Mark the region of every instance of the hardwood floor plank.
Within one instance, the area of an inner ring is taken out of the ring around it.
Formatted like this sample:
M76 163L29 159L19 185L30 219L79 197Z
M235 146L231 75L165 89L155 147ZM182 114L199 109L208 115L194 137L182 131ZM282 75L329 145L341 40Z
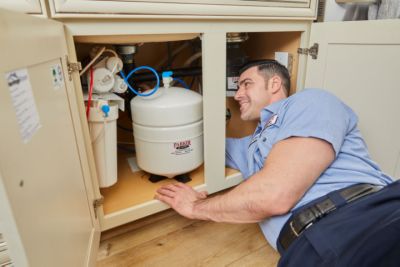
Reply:
M228 224L188 220L176 214L121 235L113 237L102 242L97 264L98 267L154 266L253 266L275 266L279 256L266 242L257 224Z
M232 263L242 259L242 263L246 263L247 255L252 255L256 251L263 247L265 248L269 247L257 224L249 224L245 225L228 225L235 228L231 230L234 231L231 237L225 236L221 239L221 247L213 253L212 257L205 258L200 265L203 266L228 266ZM229 239L233 240L230 243Z
M176 232L189 225L194 222L176 214L175 216L170 216L160 221L146 225L142 227L121 235L119 235L101 242L98 256L98 260L101 260L107 257L111 257L116 254L134 248L154 239L167 235L172 232Z

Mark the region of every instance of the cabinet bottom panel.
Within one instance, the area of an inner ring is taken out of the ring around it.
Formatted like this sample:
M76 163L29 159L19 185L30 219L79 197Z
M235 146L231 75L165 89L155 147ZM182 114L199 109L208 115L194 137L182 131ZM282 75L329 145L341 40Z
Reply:
M133 155L126 153L119 153L118 158L118 182L111 187L99 189L104 198L103 210L105 215L132 207L153 200L156 190L163 185L178 182L174 179L167 179L154 183L150 181L149 182L150 174L143 171L132 172L128 162L128 158L132 158ZM192 180L186 184L193 186L204 184L204 166L202 165L188 174Z

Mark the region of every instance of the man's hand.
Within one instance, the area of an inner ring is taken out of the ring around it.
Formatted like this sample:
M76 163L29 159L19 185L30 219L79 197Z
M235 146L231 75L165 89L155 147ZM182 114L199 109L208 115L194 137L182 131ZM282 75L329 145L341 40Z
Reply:
M163 186L157 190L155 198L169 205L176 211L183 216L191 219L195 219L193 212L194 205L197 201L205 199L207 196L207 192L203 191L204 192L197 192L191 187L182 183L177 183L175 184L171 184Z

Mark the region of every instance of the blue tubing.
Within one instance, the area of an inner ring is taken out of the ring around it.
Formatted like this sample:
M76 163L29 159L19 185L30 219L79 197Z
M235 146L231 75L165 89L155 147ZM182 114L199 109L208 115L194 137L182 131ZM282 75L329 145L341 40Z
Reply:
M186 88L186 89L190 89L188 85L182 80L178 78L174 78L172 79L178 82Z
M134 93L139 96L148 96L152 95L159 89L160 81L159 77L156 70L148 66L141 66L134 69L126 76L125 77L125 73L121 70L120 72L122 77L130 90ZM151 92L143 94L137 91L132 87L131 86L128 81L131 76L137 71L141 70L144 69L149 70L153 72L156 78L157 82L156 86L154 88Z

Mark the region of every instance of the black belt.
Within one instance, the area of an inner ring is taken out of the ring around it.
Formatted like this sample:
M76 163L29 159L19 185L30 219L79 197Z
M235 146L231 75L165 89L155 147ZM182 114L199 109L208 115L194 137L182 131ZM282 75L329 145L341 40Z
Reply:
M281 232L278 239L280 244L285 251L297 237L302 234L304 230L305 230L315 223L320 219L336 209L337 208L333 201L329 197L325 197L325 198L315 204L308 207L298 213L292 215L286 223ZM356 200L362 197L370 194L380 190L382 186L373 185L369 184L357 184L337 191L343 199L348 203Z

